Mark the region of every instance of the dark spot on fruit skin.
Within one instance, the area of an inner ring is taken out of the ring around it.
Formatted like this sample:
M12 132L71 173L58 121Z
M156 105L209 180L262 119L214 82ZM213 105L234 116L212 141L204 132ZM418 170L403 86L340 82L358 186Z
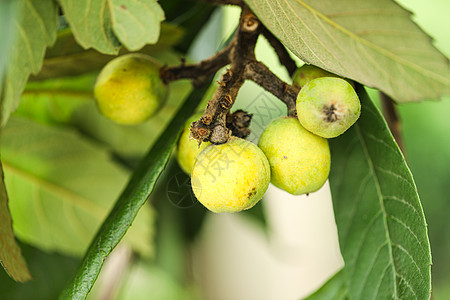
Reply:
M121 5L121 7L120 5L121 9L126 10L127 9L125 5Z
M251 191L248 193L248 197L251 197L255 195L256 193L256 189L254 186Z
M337 108L336 108L334 104L330 104L332 105L324 105L322 110L325 115L324 119L328 122L332 123L333 122L337 121L339 118L339 117L336 113Z
M287 156L283 156L283 159L287 159Z

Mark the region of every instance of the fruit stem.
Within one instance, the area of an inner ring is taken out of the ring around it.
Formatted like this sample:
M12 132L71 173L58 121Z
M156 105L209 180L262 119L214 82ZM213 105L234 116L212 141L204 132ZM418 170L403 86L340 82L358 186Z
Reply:
M288 116L296 117L296 99L300 89L296 86L290 85L278 78L275 74L270 71L266 65L258 61L254 61L246 65L245 74L245 78L253 81L278 98L286 104L288 112Z
M187 65L184 64L184 60L179 66L171 67L165 66L160 69L160 75L163 81L167 84L173 81L181 79L192 79L193 85L197 88L203 86L217 71L230 63L230 54L235 44L235 41L233 41L223 49L210 58L204 60L197 64Z

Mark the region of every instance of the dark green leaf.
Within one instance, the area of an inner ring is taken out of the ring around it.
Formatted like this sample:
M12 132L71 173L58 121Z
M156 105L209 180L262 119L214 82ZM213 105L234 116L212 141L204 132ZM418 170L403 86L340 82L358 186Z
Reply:
M0 298L7 300L42 300L57 299L59 291L63 288L67 281L75 270L79 262L77 259L67 257L54 253L48 253L44 252L25 244L20 244L25 258L29 263L30 270L33 275L33 280L25 283L20 283L12 281L6 274L0 271L0 285L1 287Z
M113 209L104 222L97 235L93 241L73 279L60 296L61 299L85 299L94 284L106 258L118 243L131 225L140 208L145 202L152 191L156 181L163 170L176 143L177 138L184 123L187 119L194 111L201 99L208 86L198 90L194 90L179 110L165 130L151 148L141 162L139 167L133 174L127 186L117 201Z
M1 127L5 125L11 112L15 110L19 102L20 97L30 73L36 74L40 70L45 51L47 46L53 44L56 38L56 31L58 24L57 8L55 4L52 0L33 1L29 0L20 1L17 13L14 17L15 30L17 34L11 51L11 55L8 60L9 62L7 69L4 89L1 95L1 112L0 116L1 122Z
M13 230L11 217L8 205L8 197L4 183L3 169L0 163L0 221L0 261L3 267L10 277L17 281L22 282L30 280L31 278L25 259L23 257L19 246L15 240Z
M12 117L2 132L1 150L5 176L5 183L9 193L11 213L15 232L20 239L44 250L55 251L71 255L81 255L85 251L103 220L113 205L113 199L118 195L125 184L128 176L127 172L112 161L107 150L99 145L84 139L76 133L70 130L43 125L23 118ZM149 210L141 210L142 214L127 237L127 243L146 257L152 254L151 241L151 216ZM132 231L140 233L133 237Z
M424 99L436 99L446 94L450 94L450 71L448 60L432 45L432 41L410 18L410 13L391 0L350 0L337 2L325 0L244 0L269 30L273 32L293 53L303 60L345 77L353 79L371 87L376 87L400 102L416 101Z
M357 89L362 105L361 117L353 127L340 137L330 140L332 155L332 164L330 181L341 250L345 263L344 271L350 299L430 299L431 283L431 257L426 224L422 208L412 176L398 147L393 139L383 118L378 110L370 100L363 87L358 85Z
M108 0L94 1L84 0L78 1L58 0L62 7L66 18L79 44L85 48L93 48L103 53L110 54L117 54L122 43L128 50L136 50L142 48L145 44L154 43L158 40L160 27L160 23L164 18L164 13L160 7L156 0L143 0L139 1L131 0Z
M315 292L309 296L303 299L306 300L344 300L349 298L347 289L345 285L345 276L342 270L338 272L325 283Z

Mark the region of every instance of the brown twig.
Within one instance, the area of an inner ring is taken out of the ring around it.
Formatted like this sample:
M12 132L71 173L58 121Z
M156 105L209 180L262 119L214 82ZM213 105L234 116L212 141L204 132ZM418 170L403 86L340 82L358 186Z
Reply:
M242 138L246 138L251 132L249 128L251 120L253 116L253 115L246 112L240 109L232 113L227 114L226 121L227 126L231 131L233 136L239 137Z
M253 81L277 97L286 104L288 111L288 116L296 116L296 99L300 89L296 86L290 85L286 83L280 79L273 73L268 69L266 65L261 62L253 61L246 66L245 74L245 78Z
M231 51L234 46L234 41L222 50L217 53L213 56L197 64L189 65L185 65L183 60L179 66L171 67L165 66L160 69L160 75L165 83L181 79L191 79L195 87L199 87L206 83L208 79L215 74L218 70L227 65L230 64L230 55Z
M380 97L382 104L383 114L390 130L400 149L406 157L405 149L404 151L404 146L402 134L402 128L400 119L393 100L390 96L387 95L380 91Z
M215 144L219 144L227 142L230 136L231 132L226 126L226 117L235 101L239 90L245 81L244 73L245 67L249 62L255 60L254 49L258 37L260 32L260 22L248 8L244 6L241 13L238 29L232 42L233 46L230 54L231 66L223 75L218 87L212 98L209 102L202 117L191 125L191 137L197 139L199 142L208 141Z
M278 57L281 64L284 65L288 72L291 78L297 69L298 68L295 61L292 59L285 47L268 29L264 27L262 31L263 36L267 39L270 44L275 51Z
M197 64L191 65L185 65L183 61L180 66L161 68L160 74L165 83L180 79L192 79L195 86L203 85L213 74L226 65L230 65L218 83L219 85L212 98L209 102L202 117L198 121L191 123L191 137L195 139L200 143L208 141L215 144L219 144L227 142L233 129L241 136L249 135L248 125L250 117L246 123L248 128L231 126L230 119L230 110L236 99L239 91L245 80L252 80L283 101L287 106L288 116L296 116L295 101L300 88L288 84L281 80L262 63L257 61L254 52L256 43L260 34L264 34L278 55L281 62L291 75L298 68L285 48L260 22L247 6L239 1L222 0L207 1L222 4L241 3L242 9L238 28L230 44L224 49L213 56Z

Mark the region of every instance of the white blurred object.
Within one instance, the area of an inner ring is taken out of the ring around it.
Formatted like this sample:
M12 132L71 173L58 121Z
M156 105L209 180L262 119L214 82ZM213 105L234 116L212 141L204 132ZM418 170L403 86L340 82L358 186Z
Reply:
M263 200L269 229L269 236L266 235L260 225L238 214L210 214L205 222L201 237L194 249L194 270L204 293L205 299L224 300L234 299L257 300L280 300L300 299L310 294L344 265L339 249L337 234L328 182L322 189L308 196L293 196L271 185Z

